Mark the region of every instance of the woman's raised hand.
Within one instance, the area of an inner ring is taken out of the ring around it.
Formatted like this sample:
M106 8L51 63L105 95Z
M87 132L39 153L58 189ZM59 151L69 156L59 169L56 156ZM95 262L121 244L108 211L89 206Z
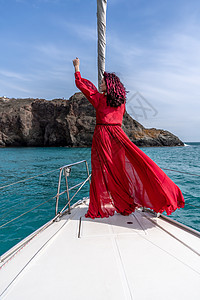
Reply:
M73 63L74 67L81 65L80 64L79 58L75 57L77 58L73 60Z
M79 67L80 63L79 58L75 57L77 58L73 60L73 64L75 68L75 72L79 72Z

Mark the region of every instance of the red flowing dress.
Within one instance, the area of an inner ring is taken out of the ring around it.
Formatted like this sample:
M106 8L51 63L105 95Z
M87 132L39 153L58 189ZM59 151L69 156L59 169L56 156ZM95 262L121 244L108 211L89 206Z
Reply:
M95 86L88 80L82 78L80 72L75 72L75 81L76 85L86 97L96 110L96 124L92 141L91 158L92 173L91 177L89 209L84 217L97 218L102 218L112 216L116 212L124 215L128 215L135 211L137 207L146 207L151 209L158 213L166 212L169 215L178 208L184 207L184 199L180 189L161 169L161 168L130 140L121 127L124 113L125 113L125 103L117 107L113 107L107 106L105 93L99 93Z

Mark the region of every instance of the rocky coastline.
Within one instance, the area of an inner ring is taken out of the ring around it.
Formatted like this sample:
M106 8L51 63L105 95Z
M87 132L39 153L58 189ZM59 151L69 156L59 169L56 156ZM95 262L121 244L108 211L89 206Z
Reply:
M0 147L45 147L52 146L57 147L61 146L70 147L91 147L92 143L92 139L96 121L95 116L95 110L82 93L75 93L69 100L61 99L48 100L42 99L19 99L0 97ZM184 144L179 138L168 131L154 128L147 129L134 119L126 112L123 119L122 128L127 135L134 144L141 147L162 146L184 146Z

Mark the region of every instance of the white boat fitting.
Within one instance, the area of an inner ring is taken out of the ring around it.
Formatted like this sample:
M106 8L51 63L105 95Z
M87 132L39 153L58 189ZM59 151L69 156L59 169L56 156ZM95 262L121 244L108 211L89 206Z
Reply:
M158 217L149 210L138 210L128 216L123 216L117 213L112 217L101 219L92 219L84 217L88 207L89 199L85 198L72 206L70 214L66 213L61 216L58 222L49 222L29 237L7 252L2 258L0 274L0 291L1 299L30 299L54 299L58 297L62 299L115 299L134 299L138 300L155 299L174 299L178 300L199 299L200 291L200 233L192 229L174 221L162 215Z

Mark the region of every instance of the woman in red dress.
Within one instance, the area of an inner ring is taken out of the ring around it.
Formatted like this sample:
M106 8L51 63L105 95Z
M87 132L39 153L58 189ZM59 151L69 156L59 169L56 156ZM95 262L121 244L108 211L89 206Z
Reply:
M135 211L137 207L146 207L151 209L158 213L166 212L169 215L178 208L184 207L184 199L180 189L160 168L160 167L132 142L121 128L124 112L125 114L126 91L123 85L115 74L104 72L104 76L101 86L101 93L99 93L95 86L89 81L81 77L79 69L79 60L77 57L73 62L75 69L75 81L76 85L86 97L96 110L96 124L92 141L91 156L92 175L91 177L89 209L85 216L92 218L102 218L112 216L116 212L124 215L128 215Z

